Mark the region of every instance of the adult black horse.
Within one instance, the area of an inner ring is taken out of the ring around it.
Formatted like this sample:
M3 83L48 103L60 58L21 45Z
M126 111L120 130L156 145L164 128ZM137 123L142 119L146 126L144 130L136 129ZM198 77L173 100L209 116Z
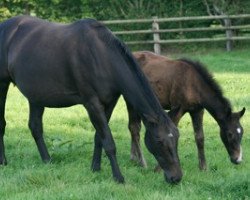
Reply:
M91 121L96 130L94 152L92 166L93 171L100 170L102 147L110 161L114 179L120 182L124 181L117 162L115 144L108 123L114 107L121 93L140 115L146 127L145 142L148 149L154 156L164 171L166 181L173 183L180 182L182 175L177 150L177 146L179 134L176 127L163 110L136 61L124 44L120 41L102 24L92 19L81 20L69 25L58 24L27 16L18 16L1 23L0 28L0 164L7 164L5 156L3 139L6 125L4 114L7 90L11 81L15 84L28 100L30 112L29 119L29 126L43 161L48 163L51 159L43 138L42 118L45 107L66 107L78 104L83 104L89 115Z

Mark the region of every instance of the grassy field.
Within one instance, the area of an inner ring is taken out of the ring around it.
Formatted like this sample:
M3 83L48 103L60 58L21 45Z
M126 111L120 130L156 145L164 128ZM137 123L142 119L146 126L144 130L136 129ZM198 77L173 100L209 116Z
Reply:
M124 102L121 97L112 116L110 124L117 147L117 157L126 182L124 185L115 183L112 178L110 167L107 157L103 155L101 173L91 173L90 166L92 157L94 129L89 121L86 111L82 106L76 106L64 109L46 109L44 116L44 126L46 142L53 159L52 164L46 165L42 163L34 141L27 126L28 116L27 102L15 87L11 86L8 96L6 111L6 117L7 125L5 137L6 151L8 165L0 168L0 199L6 200L11 199L60 199L71 200L82 199L86 200L105 199L121 200L126 199L140 200L189 199L195 200L200 199L250 199L250 68L250 61L249 50L244 50L227 53L223 52L212 52L205 54L185 55L198 60L206 64L224 90L225 94L231 101L234 111L239 111L244 105L247 110L241 121L245 131L242 144L244 161L241 165L232 165L219 136L219 129L213 118L206 112L204 122L205 146L208 168L207 172L200 172L198 168L197 152L194 141L193 132L189 116L187 115L181 120L179 128L181 135L179 143L179 154L184 175L182 181L179 185L171 186L165 182L162 173L153 173L155 161L142 143L148 164L148 168L144 170L129 160L130 154L130 137L127 127L127 115Z

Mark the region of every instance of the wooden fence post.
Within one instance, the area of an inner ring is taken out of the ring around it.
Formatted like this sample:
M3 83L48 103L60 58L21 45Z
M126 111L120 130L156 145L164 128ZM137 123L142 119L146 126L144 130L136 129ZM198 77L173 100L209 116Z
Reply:
M159 25L157 21L158 17L153 17L152 30L154 31L153 35L154 47L154 51L155 53L160 55L161 53L161 49L159 41L160 41L160 37L159 32L157 32L159 29Z
M226 49L227 51L231 51L233 46L232 44L232 40L231 39L233 35L232 30L231 28L230 30L231 24L231 19L227 18L225 18L224 21L226 29L226 39L227 37L226 44Z

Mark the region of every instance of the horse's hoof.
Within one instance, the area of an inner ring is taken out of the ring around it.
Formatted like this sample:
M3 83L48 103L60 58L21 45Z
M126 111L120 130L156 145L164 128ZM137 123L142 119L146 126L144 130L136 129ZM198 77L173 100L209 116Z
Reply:
M143 168L147 168L147 161L146 163L145 159L140 159L135 156L132 156L131 154L130 160L133 162L138 163L139 166Z
M119 176L121 177L114 177L114 179L117 183L122 184L126 183L125 182L125 180L123 176Z
M156 167L155 165L154 172L158 173L161 172L162 169L161 168L158 164Z
M5 159L4 161L0 161L0 165L2 166L6 166L7 165L7 161Z
M5 166L7 165L7 161L5 157L2 159L0 159L0 165Z
M207 166L205 165L203 166L199 166L200 171L207 171Z
M146 161L140 161L139 164L142 168L147 168L147 164Z
M199 167L200 171L206 171L207 169L207 167L206 162L202 161L204 162L200 161L199 163Z
M98 172L102 169L99 167L92 167L92 171L94 172Z
M101 170L101 168L100 164L93 164L91 167L91 168L93 172L97 172Z
M44 158L43 163L47 164L51 164L52 163L52 159L51 158L49 159L45 159Z

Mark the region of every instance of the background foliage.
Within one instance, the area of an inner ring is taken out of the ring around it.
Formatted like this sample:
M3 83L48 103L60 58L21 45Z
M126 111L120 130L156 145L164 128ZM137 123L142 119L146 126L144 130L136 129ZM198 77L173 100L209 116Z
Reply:
M244 0L170 0L116 0L63 0L0 0L0 21L2 21L13 16L24 14L35 16L53 21L68 23L80 19L90 17L99 20L126 19L152 18L154 15L160 18L167 17L196 16L215 15L235 14L250 13L250 0ZM161 29L184 28L216 26L223 26L226 21L220 20L203 20L201 21L175 22L161 23ZM174 33L162 34L161 39L193 38L210 37L215 35L213 34L226 34L222 31L214 32L207 32L190 32L183 34L182 32ZM109 25L109 27L112 31L129 30L146 30L151 28L151 25L147 24L117 24L115 25ZM135 35L119 35L120 39L125 41L134 40L152 40L152 34L137 34ZM243 20L232 20L230 23L234 25L245 24L250 24L250 19L245 19ZM198 45L188 45L188 47L194 47ZM137 50L137 46L133 46L133 50ZM182 45L180 48L184 46L185 50L187 45ZM239 34L235 30L235 35ZM150 45L149 50L153 47ZM173 49L171 45L168 46Z
M101 20L120 19L143 18L149 18L153 16L163 17L184 16L192 16L214 14L230 14L249 13L250 9L250 2L247 0L191 0L193 1L185 0L141 0L75 0L71 1L65 0L0 0L0 21L1 21L12 16L23 14L28 14L35 15L42 18L63 22L68 22L86 17L92 17Z

